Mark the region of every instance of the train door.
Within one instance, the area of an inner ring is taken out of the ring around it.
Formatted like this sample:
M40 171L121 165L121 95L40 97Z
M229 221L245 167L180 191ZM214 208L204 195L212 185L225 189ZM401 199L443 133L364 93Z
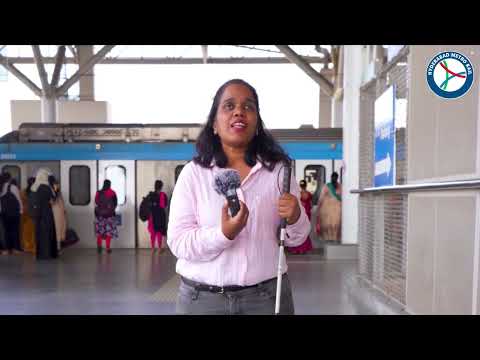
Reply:
M94 228L94 200L97 183L97 163L94 159L89 161L61 161L61 189L65 204L67 215L67 225L76 232L80 240L76 246L86 248L92 248L96 247Z
M142 200L149 192L154 190L154 184L157 179L163 182L163 190L167 195L169 205L171 198L174 186L182 168L188 161L174 161L158 160L150 161L137 161L137 206L139 207ZM147 227L148 222L143 222L137 217L138 239L138 248L150 248L150 236ZM168 221L168 213L169 206L167 206L167 223ZM164 247L167 245L165 240L162 245Z
M98 163L98 182L97 189L101 189L104 179L110 180L112 189L116 192L118 200L118 205L116 209L116 213L119 221L118 230L119 238L114 241L112 247L129 248L135 248L136 244L135 222L136 214L135 177L135 160L100 160Z
M297 184L300 180L305 179L307 186L307 191L311 192L313 196L312 203L311 223L312 229L310 236L314 248L323 248L323 243L320 238L316 235L315 230L318 212L317 204L322 189L326 182L328 182L333 170L333 160L311 160L296 160L296 176Z
M305 179L307 184L307 191L311 192L313 196L313 202L314 206L317 204L319 195L324 184L329 181L332 171L333 165L331 160L296 160L296 176L297 184L300 180Z

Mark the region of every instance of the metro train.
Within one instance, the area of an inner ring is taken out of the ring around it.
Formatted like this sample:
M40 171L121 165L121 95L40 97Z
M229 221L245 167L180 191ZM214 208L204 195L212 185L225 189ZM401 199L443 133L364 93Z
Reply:
M148 248L150 244L146 225L138 217L138 208L143 197L152 190L156 179L161 179L164 184L164 190L170 199L176 181L183 166L191 160L195 153L195 140L202 129L202 124L58 124L24 123L15 131L0 138L0 172L8 171L22 188L26 188L28 178L35 175L38 168L47 167L59 181L66 208L68 225L76 232L80 240L75 246L85 248L95 248L94 225L94 194L102 185L104 179L110 179L118 197L118 206L116 210L120 220L119 237L113 246L117 248ZM333 170L340 174L340 183L343 177L342 156L342 128L316 128L303 126L298 129L268 129L293 160L293 170L297 182L305 178L308 189L313 195L315 205L322 186L328 181ZM318 242L314 242L314 247L319 247Z

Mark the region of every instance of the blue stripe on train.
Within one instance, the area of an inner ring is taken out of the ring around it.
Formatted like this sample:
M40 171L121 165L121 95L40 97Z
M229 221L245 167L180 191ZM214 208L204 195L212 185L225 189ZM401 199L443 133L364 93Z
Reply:
M96 144L92 143L58 144L31 144L0 144L0 160L97 160L101 159L116 160L189 160L193 157L195 150L193 143L102 143L99 150L96 149ZM281 142L282 146L293 159L342 159L342 144L339 142L331 143L309 142Z

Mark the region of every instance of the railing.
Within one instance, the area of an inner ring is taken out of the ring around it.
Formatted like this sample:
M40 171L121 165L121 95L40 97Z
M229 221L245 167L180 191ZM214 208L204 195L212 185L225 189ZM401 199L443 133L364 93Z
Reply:
M349 191L354 194L381 193L399 193L423 191L453 190L457 190L480 189L480 179L473 179L471 180L464 180L456 181L440 182L430 183L414 184L391 186L387 186L371 188L359 189Z

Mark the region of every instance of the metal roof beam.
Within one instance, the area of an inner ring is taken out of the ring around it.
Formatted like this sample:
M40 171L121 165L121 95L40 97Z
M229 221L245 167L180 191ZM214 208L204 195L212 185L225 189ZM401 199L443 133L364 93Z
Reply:
M78 81L81 76L88 72L100 61L104 58L106 54L112 50L116 45L106 45L94 55L83 65L79 69L76 73L75 73L68 79L65 82L61 87L57 88L57 96L61 96L65 94L70 87Z
M333 95L333 84L329 80L319 73L306 62L296 53L287 45L276 45L278 49L282 52L289 61L295 64L299 67L309 76L316 82L320 85L320 89L330 97Z
M34 54L34 57L37 68L41 82L43 90L43 94L48 97L49 97L52 91L48 81L47 72L46 74L45 68L42 57L41 51L39 45L32 45L32 49Z
M33 91L37 96L42 97L42 90L33 82L25 75L12 64L9 63L7 58L0 55L0 64L2 65L16 77L23 83Z
M59 80L60 76L60 72L62 68L65 57L66 49L66 45L62 45L58 47L57 51L55 64L54 71L52 77L50 86L55 89L57 87Z
M67 44L68 48L74 57L74 61L78 63L78 55L76 50L72 45L68 45Z
M99 61L98 64L164 64L168 65L181 64L204 64L204 58L160 57L125 57L121 58L109 57ZM288 64L292 62L284 57L232 57L228 58L222 57L210 57L207 59L209 64ZM35 62L33 57L9 57L8 59L9 63L16 64L32 64ZM322 57L303 56L302 60L309 64L314 63L324 63L326 60ZM52 57L44 57L43 59L44 63L55 63L56 58ZM66 57L65 60L66 63L78 63L76 58Z

